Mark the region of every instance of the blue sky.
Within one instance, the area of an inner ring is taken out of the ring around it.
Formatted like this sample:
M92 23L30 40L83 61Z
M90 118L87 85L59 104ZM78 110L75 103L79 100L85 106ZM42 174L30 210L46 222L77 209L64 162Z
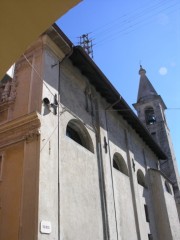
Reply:
M76 46L78 43L78 37L89 32L89 37L93 39L94 62L95 62L131 107L133 109L132 104L136 102L139 82L139 77L138 72L140 63L147 72L147 76L157 91L163 99L167 107L166 116L172 139L179 168L180 169L180 99L180 4L179 0L135 0L95 0L85 0L72 9L57 21L58 25Z

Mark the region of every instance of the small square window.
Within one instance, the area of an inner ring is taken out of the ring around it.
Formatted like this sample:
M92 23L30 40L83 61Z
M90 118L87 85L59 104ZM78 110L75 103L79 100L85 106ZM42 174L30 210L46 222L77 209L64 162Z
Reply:
M2 177L3 167L3 154L0 153L0 181L2 181Z
M144 207L146 219L146 222L150 222L148 208L146 204L145 203Z

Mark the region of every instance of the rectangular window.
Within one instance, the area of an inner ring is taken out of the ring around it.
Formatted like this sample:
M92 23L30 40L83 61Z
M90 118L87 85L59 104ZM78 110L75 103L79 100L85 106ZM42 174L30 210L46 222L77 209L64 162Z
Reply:
M145 203L144 207L146 219L146 222L150 222L148 208L146 204Z
M153 240L153 238L152 234L148 234L148 238L149 240Z

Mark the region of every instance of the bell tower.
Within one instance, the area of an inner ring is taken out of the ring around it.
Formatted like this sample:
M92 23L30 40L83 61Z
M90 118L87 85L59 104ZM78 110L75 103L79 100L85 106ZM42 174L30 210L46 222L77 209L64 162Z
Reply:
M160 95L159 96L149 80L146 75L146 71L140 64L140 68L139 72L140 78L137 102L133 105L137 112L139 118L147 128L152 136L158 143L168 158L164 161L160 161L160 169L172 182L177 205L179 214L180 216L180 186L179 175L175 156L172 143L169 129L166 121L165 112L167 108L163 100Z

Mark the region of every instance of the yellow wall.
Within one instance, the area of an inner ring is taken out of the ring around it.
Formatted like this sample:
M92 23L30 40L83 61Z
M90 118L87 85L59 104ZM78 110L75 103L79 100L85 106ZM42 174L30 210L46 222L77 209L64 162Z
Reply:
M39 138L40 137L36 136L32 139L23 141L21 143L17 143L0 151L4 156L2 168L2 179L0 182L0 240L33 240L37 239L37 229L38 227L37 222L38 194L39 172Z
M4 76L6 72L16 60L34 40L60 17L79 2L82 0L68 0L64 1L58 0L50 0L52 1L45 0L17 1L11 0L6 1L0 1L0 25L1 33L0 56L0 80Z
M23 143L20 143L8 148L4 150L4 157L2 173L2 180L0 183L0 199L1 203L0 214L0 240L18 240L18 235L20 219L21 198L22 190L22 178L23 162L24 152L23 148Z

